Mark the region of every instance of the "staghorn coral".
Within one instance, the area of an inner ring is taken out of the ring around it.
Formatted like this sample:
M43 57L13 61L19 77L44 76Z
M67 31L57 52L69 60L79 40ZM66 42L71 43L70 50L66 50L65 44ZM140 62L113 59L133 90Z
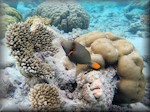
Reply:
M36 111L50 111L50 110L54 111L56 108L56 110L60 107L61 101L57 87L53 86L55 85L42 84L38 84L33 87L35 88L30 89L29 97L32 103L32 108Z
M119 79L117 94L116 94L114 99L116 103L132 103L136 102L141 101L144 95L145 85L145 78L143 72L142 74L143 66L143 61L141 57L138 53L134 46L129 42L128 41L109 32L100 32L96 31L81 36L81 37L76 38L75 40L83 45L89 50L93 61L97 62L98 63L104 67L110 66L111 65L117 68L117 72L119 76L120 80ZM79 73L87 70L86 65L77 65L77 73Z
M81 8L79 4L72 0L50 0L52 1L47 0L38 6L38 8L34 11L34 15L40 15L40 16L49 18L51 20L51 24L58 27L58 29L63 30L65 31L63 32L68 32L72 31L73 28L79 28L84 29L88 28L89 22L89 15Z
M0 4L1 14L0 12L1 18L0 17L1 24L1 28L2 28L0 32L2 33L0 33L1 35L0 34L1 38L4 38L5 37L5 33L8 25L11 24L16 23L22 21L23 21L21 14L14 8L13 8L8 5L4 3L2 3Z
M51 77L52 77L56 74L52 71L54 71L51 66L42 61L40 61L36 55L33 53L39 52L43 52L47 51L51 52L51 55L54 56L58 51L58 49L52 45L52 40L57 36L55 32L49 27L48 27L42 23L44 19L39 18L35 17L37 18L31 18L34 20L28 20L25 22L19 23L12 25L10 25L6 33L6 43L11 50L11 54L16 58L17 64L22 74L27 77L34 76L48 75Z

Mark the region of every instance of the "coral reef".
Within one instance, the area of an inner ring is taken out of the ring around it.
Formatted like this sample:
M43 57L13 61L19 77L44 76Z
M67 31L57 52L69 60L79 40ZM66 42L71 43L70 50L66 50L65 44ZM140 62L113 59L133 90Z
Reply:
M29 97L31 100L33 108L32 106L32 108L36 111L50 111L50 110L54 111L54 109L58 109L60 106L61 100L59 96L59 92L55 86L54 85L42 84L38 84L34 86L35 87L30 89Z
M1 73L0 78L0 82L1 88L0 86L0 91L1 95L0 93L0 98L3 98L8 97L8 93L13 92L15 91L13 91L15 87L14 87L9 78L8 75L4 74L4 71L0 70L0 75Z
M16 58L17 64L22 74L27 77L33 76L48 75L52 78L55 74L51 71L53 71L51 66L39 60L38 57L33 53L39 52L50 51L52 56L54 56L57 52L58 51L57 48L52 45L52 40L56 37L56 33L50 28L43 24L46 23L42 20L46 20L36 17L35 17L33 21L30 17L31 20L27 20L26 22L19 23L12 25L10 25L7 31L6 36L6 42L8 46L11 50L11 54Z
M80 100L80 97L82 101L87 103L90 109L101 110L108 110L110 106L112 103L113 98L115 91L117 80L115 77L116 73L115 69L111 68L106 68L108 69L103 69L99 71L91 71L87 73L80 73L77 77L77 82L78 86L77 87L77 92L78 90L80 94L78 96Z
M141 101L144 95L145 85L145 80L143 72L142 74L143 66L143 62L142 58L138 53L135 48L131 43L124 39L113 34L114 33L105 32L107 33L99 32L93 32L86 34L78 38L76 38L76 41L86 46L85 47L90 51L91 55L93 58L92 59L104 67L112 65L116 66L118 75L119 75L120 79L119 83L118 84L118 91L116 97L113 99L117 101L115 102L124 103L132 103L136 102ZM85 71L86 71L85 66L82 66L78 65L78 72ZM96 55L95 57L94 59L94 55ZM83 69L84 67L84 71Z
M0 6L1 12L1 16L0 21L1 19L1 25L3 26L0 26L4 29L1 29L1 38L4 38L5 37L5 33L8 25L11 24L16 23L22 21L23 21L21 14L14 8L9 6L10 5L4 4L6 3L1 3Z
M146 31L147 29L146 25L141 25L143 24L139 21L137 22L131 23L131 24L128 30L132 32L133 33L137 33L139 31Z
M30 17L25 21L29 24L30 24L34 25L32 24L36 25L40 23L41 24L50 25L50 20L48 18L44 18L40 16L33 16L31 17ZM39 21L39 22L38 23L38 21Z
M34 15L40 15L40 16L49 18L51 22L51 24L58 27L58 29L63 30L65 31L63 32L68 32L72 31L73 28L79 28L84 29L88 28L89 22L89 15L81 8L79 4L72 0L64 0L66 1L58 0L50 0L52 1L47 0L38 6L38 8L34 11Z
M39 16L31 17L24 22L18 23L10 26L6 34L6 42L11 51L12 54L16 60L10 60L7 52L7 56L3 55L7 61L0 60L0 71L2 74L0 77L0 98L2 98L0 105L0 111L33 111L58 111L83 111L147 111L150 109L145 109L142 104L149 106L150 101L149 92L149 70L149 66L146 65L149 63L149 56L143 52L147 46L143 42L143 38L133 38L136 37L146 37L146 24L149 24L148 14L144 14L145 7L147 1L143 4L139 2L139 4L134 0L137 4L128 5L126 2L118 0L119 4L110 0L106 5L106 1L100 0L101 2L96 1L80 2L84 0L76 0L87 10L87 14L74 0L47 0L35 10L34 14ZM59 46L61 40L59 36L76 41L84 45L91 55L92 60L100 64L102 69L94 70L85 64L81 65L82 64L74 65L66 56L60 45ZM37 0L36 3L31 0L18 0L17 9L21 12L23 19L30 15L33 10L42 0ZM2 22L6 20L13 23L18 22L18 16L12 11L6 9L5 13L10 11L13 15L6 14L0 12L3 17ZM100 30L102 32L92 32L90 31ZM147 84L145 88L145 78L147 78ZM127 37L128 41L126 39L119 37L122 36ZM2 48L4 52L9 50ZM139 53L143 56L143 61ZM0 0L6 2L9 0ZM88 12L90 15L90 22L89 19ZM147 4L146 8L149 8ZM114 32L112 33L106 31L108 31ZM28 97L28 95L30 98L30 102ZM140 51L138 54L137 50Z
M24 77L22 77L22 76L18 70L15 66L11 67L8 67L4 69L1 69L0 72L0 85L1 83L0 92L1 92L0 97L1 100L0 105L0 111L27 111L31 109L31 103L30 103L28 98L27 96L30 88L29 87L25 82Z
M117 80L115 77L116 73L116 70L112 68L109 68L98 71L93 70L87 73L82 73L80 74L76 77L69 76L73 73L75 73L74 71L70 72L68 70L68 76L66 76L66 77L63 76L65 75L61 73L60 72L58 76L62 78L61 79L59 78L52 83L46 84L45 83L36 85L30 90L29 97L32 103L32 106L34 110L48 110L56 108L58 111L60 107L62 112L63 111L72 111L82 111L94 109L95 110L108 110L110 106L111 106L115 91ZM69 92L70 88L69 87L75 83L77 83L74 90L70 91ZM62 80L62 83L58 82ZM62 88L62 85L66 87ZM67 87L69 88L64 88Z

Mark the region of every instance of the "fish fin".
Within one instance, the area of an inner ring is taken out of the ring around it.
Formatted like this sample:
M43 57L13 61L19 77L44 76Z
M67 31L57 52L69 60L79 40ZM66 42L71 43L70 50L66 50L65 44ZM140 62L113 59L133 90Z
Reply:
M68 55L69 56L73 54L73 51L70 51Z
M91 64L91 67L95 69L99 69L100 67L100 65L98 63L94 62Z

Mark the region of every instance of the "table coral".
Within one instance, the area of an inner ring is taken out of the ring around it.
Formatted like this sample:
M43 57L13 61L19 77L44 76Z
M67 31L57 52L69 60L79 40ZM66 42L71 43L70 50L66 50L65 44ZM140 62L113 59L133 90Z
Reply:
M34 11L34 15L40 15L40 16L49 18L51 20L51 24L58 27L58 29L63 30L65 31L63 32L68 32L72 31L73 28L79 28L84 29L88 28L89 22L89 15L81 8L79 4L72 0L67 0L63 1L59 0L53 0L49 1L47 0L38 6L38 8Z
M42 84L38 84L33 87L35 88L30 89L29 97L32 103L33 109L37 111L48 111L53 110L54 112L55 108L57 110L60 106L61 100L59 96L59 92L57 88L58 87L53 86L55 85Z
M115 102L124 103L132 103L136 102L141 101L144 95L145 85L145 78L143 72L142 74L143 66L143 62L142 58L138 53L135 47L128 41L123 38L117 36L112 33L108 32L100 32L96 31L81 36L75 39L75 40L83 45L88 49L90 49L92 60L103 66L101 67L106 67L111 65L117 68L117 72L118 74L120 79L118 85L118 91L116 97L114 98ZM85 66L87 65L81 66L82 65L77 65L77 67L78 73L84 71L86 71Z
M51 66L39 60L37 56L33 53L39 52L50 51L52 56L54 56L58 51L58 49L52 45L52 41L55 37L56 39L56 33L51 29L45 25L43 21L44 19L39 18L35 18L32 21L28 20L25 22L18 23L13 25L10 25L6 33L6 42L8 46L11 50L11 53L15 58L19 67L20 71L24 76L28 77L33 76L48 75L52 78L55 74L51 71L53 71Z

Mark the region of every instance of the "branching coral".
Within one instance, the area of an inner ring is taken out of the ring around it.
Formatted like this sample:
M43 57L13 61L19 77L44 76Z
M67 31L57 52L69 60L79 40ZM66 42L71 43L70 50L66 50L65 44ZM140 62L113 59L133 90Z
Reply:
M51 20L51 24L58 27L58 29L63 30L66 32L68 32L72 31L73 28L79 28L84 29L88 28L89 22L89 16L75 1L71 0L52 0L48 0L39 5L37 9L35 10L34 15L40 15L40 16L49 18Z
M141 101L144 95L145 85L145 81L144 76L142 72L143 68L143 61L141 57L138 53L134 46L131 43L124 39L113 34L114 33L105 32L107 33L99 32L93 32L89 33L77 38L76 41L82 44L89 50L91 54L92 60L98 63L104 67L112 65L117 66L117 72L120 78L120 82L118 84L118 92L115 98L113 99L117 102L122 103L131 103ZM84 71L86 71L85 66L78 65L77 67L78 73Z
M18 65L20 69L21 73L27 77L31 76L50 75L48 76L53 77L55 74L51 71L53 71L51 66L39 60L38 57L35 56L34 53L39 52L50 51L52 55L52 56L58 52L57 48L52 45L52 40L56 37L56 33L51 29L45 25L43 19L37 17L35 18L31 18L25 22L19 23L12 25L10 25L6 33L6 42L8 46L11 50L11 54L15 57ZM34 20L31 20L32 19Z
M31 89L29 95L29 97L32 103L33 109L37 111L54 111L55 108L56 110L59 109L61 103L61 99L60 98L58 89L53 85L43 84L38 84L34 86L35 87Z

